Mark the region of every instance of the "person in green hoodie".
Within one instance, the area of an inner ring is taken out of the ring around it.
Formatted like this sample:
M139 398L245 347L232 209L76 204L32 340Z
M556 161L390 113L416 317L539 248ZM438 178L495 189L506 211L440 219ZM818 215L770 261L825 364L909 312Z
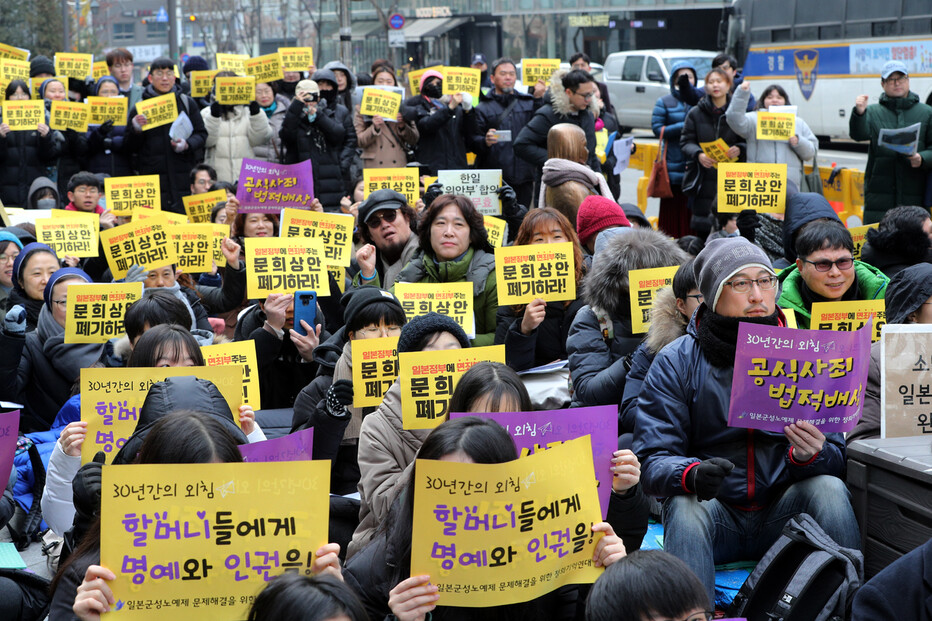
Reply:
M879 222L887 210L904 205L924 205L926 183L932 164L932 107L920 102L918 93L910 91L908 69L902 61L889 61L881 69L881 84L884 91L877 104L868 105L868 95L859 95L849 121L849 136L856 141L870 140L864 183L865 195L864 224ZM882 129L903 129L917 123L921 124L915 149L909 149L904 145L903 153L877 144Z
M812 304L816 302L826 302L883 299L889 279L878 269L868 264L853 259L853 241L850 233L839 221L817 220L803 226L796 239L796 264L780 272L778 277L782 284L780 297L778 303L781 308L794 311L799 329L810 329Z

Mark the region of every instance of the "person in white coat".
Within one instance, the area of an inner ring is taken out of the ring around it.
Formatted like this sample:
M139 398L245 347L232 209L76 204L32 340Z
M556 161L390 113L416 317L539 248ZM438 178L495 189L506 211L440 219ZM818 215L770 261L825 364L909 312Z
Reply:
M272 130L268 118L255 100L246 105L224 105L215 100L210 106L200 111L207 133L205 162L216 169L218 180L235 183L238 178L243 158L255 158L254 147L268 143L272 137ZM235 75L230 72L220 72L216 76Z

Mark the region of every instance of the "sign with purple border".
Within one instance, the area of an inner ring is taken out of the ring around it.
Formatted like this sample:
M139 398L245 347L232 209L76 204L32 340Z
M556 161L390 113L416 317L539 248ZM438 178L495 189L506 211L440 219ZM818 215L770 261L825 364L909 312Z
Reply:
M595 471L598 482L598 492L603 518L607 515L608 505L612 487L611 459L617 446L618 407L612 405L533 412L473 413L450 413L450 419L466 416L478 416L495 420L507 430L514 441L520 456L535 452L559 443L586 435L590 436Z
M313 428L309 428L282 437L239 446L244 462L266 462L303 461L312 459L313 437Z
M13 464L18 437L20 417L20 409L8 412L0 413L0 479L5 483L9 477Z
M242 162L237 189L236 197L240 204L239 213L267 213L278 214L283 207L303 209L311 209L311 203L315 199L311 160L306 160L297 164L285 165L245 158Z
M868 370L872 328L872 319L862 328L854 332L805 330L740 323L728 419L730 426L782 433L785 426L800 420L808 421L824 432L844 432L852 430L861 416Z

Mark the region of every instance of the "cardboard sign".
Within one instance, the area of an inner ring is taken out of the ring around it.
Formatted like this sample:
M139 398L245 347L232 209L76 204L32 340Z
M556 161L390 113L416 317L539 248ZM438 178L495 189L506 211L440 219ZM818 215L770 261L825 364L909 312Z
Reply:
M880 339L882 328L886 323L885 310L885 300L862 300L831 302L817 302L812 304L810 327L814 329L847 332L858 330L864 326L872 319L874 328L871 337L872 342Z
M105 343L111 339L119 337L125 333L124 320L127 307L142 297L144 284L140 282L127 283L86 284L77 282L67 288L67 310L65 330L65 343Z
M249 55L245 54L221 53L215 55L218 71L231 71L240 76L246 75L245 62L249 59Z
M629 301L631 310L632 326L632 334L647 333L651 322L650 316L656 294L659 289L672 285L673 278L680 266L633 270L629 274Z
M70 218L64 217L57 217L45 219L39 219L35 221L37 241L46 244L53 248L59 257L70 256L81 258L98 256L98 244L99 216L92 214L95 218L81 217Z
M604 570L593 565L594 549L601 535L592 533L591 524L601 521L599 502L595 487L591 447L587 438L579 438L520 459L500 464L481 464L426 460L415 461L414 522L417 526L412 535L411 575L430 574L431 584L437 585L441 606L484 607L504 605L533 600L566 584L593 583Z
M259 381L257 357L254 339L213 345L200 348L207 367L234 365L243 365L242 390L242 404L249 405L255 410L261 410L261 394Z
M308 461L312 459L313 447L313 426L278 438L241 445L238 447L244 462L254 463L259 462L275 462Z
M474 338L475 334L473 284L468 281L464 282L436 283L413 283L397 282L393 291L403 306L407 320L432 312L449 316L459 324L470 338Z
M90 96L85 99L90 108L88 122L92 125L100 125L109 120L113 121L113 126L126 126L128 113L128 99L122 96L114 97L110 97Z
M861 415L868 370L871 328L869 322L867 328L845 334L740 323L728 417L729 426L783 433L784 427L800 420L808 421L824 432L846 432L854 428Z
M855 260L860 260L862 248L866 240L867 231L870 229L877 229L880 223L874 223L872 224L848 228L850 234L851 234L854 245L854 250L852 255Z
M795 311L789 309L785 309L781 308L783 312L786 323L786 327L793 329L799 328L798 325L796 316Z
M497 193L501 187L502 173L500 169L491 169L489 170L444 170L438 171L438 181L443 187L445 193L463 195L471 199L477 210L484 215L498 215L502 213L501 201Z
M521 80L524 85L530 87L534 86L539 81L549 83L553 73L560 68L561 59L557 58L531 59L524 58L521 62L522 66L521 71Z
M278 49L281 59L282 70L289 72L305 72L314 64L313 57L313 49L310 47L283 47Z
M2 101L2 122L6 123L12 131L34 131L38 129L38 124L46 122L45 113L44 101L40 100L18 100L14 101Z
M498 248L502 246L507 234L507 222L499 217L484 215L483 217L484 225L486 229L489 243L494 248Z
M495 270L499 305L527 304L538 298L551 302L576 300L576 292L574 252L572 241L559 243L500 247L495 250Z
M444 70L443 65L436 65L409 72L408 75L409 85L409 89L413 97L414 96L420 94L420 77L427 71L437 71L442 74Z
M284 208L282 212L280 229L282 238L318 238L323 242L324 252L324 259L327 265L349 266L353 257L352 236L355 224L355 218L350 214L345 214L321 212Z
M18 436L19 428L19 424L21 413L19 409L13 411L0 413L0 473L5 473L8 479L12 471Z
M785 208L786 194L787 164L725 163L718 165L717 183L718 193L718 213L737 213L747 209L753 209L760 213L783 213Z
M205 97L209 95L213 86L213 81L214 77L220 70L203 70L201 71L193 71L189 73L189 77L191 86L191 97Z
M169 234L178 258L176 266L185 273L196 274L211 271L212 267L213 228L211 224L183 224L169 226Z
M64 131L70 129L82 133L87 132L89 119L89 114L90 110L88 104L68 101L52 101L51 106L49 126L51 129Z
M459 67L453 67L445 66L443 69L442 93L451 95L462 92L468 93L473 97L473 101L477 102L479 97L481 82L481 71L478 69Z
M336 283L340 294L345 293L346 283L346 271L344 267L338 266L327 266L328 274Z
M220 367L101 368L83 368L80 375L81 397L81 420L88 422L86 439L82 447L82 464L91 461L98 451L105 451L108 464L135 430L138 420L138 414L152 385L169 377L194 376L214 383L230 407L231 415L238 425L238 417L231 414L238 411L241 400L243 368L238 365L228 365Z
M213 238L212 251L213 261L219 267L227 267L227 262L225 256L222 251L222 244L224 240L230 236L230 226L226 224L212 224Z
M795 131L796 115L792 113L774 113L761 110L757 110L757 117L756 136L757 140L773 140L784 141L788 140L795 135Z
M409 205L413 206L419 198L420 185L418 175L418 168L403 168L363 168L364 184L364 196L368 197L372 192L382 189L391 189L405 195Z
M176 100L176 94L174 92L140 101L136 104L136 112L146 117L147 122L142 127L142 131L147 131L159 127L173 123L178 116Z
M892 324L884 327L881 340L881 438L903 437L932 434L932 368L930 364L930 354L932 342L932 327L927 324Z
M225 190L221 189L205 193L190 195L182 197L184 208L190 222L198 224L210 223L210 218L213 208L219 203L227 201L227 195Z
M28 82L30 75L30 63L27 61L8 58L2 58L0 61L0 76L3 82L7 84L14 80L22 80Z
M388 337L355 339L351 341L353 363L352 367L353 395L353 404L354 408L377 407L382 403L384 395L398 377L399 371L397 344L399 337Z
M249 59L244 62L244 67L247 75L254 77L256 83L265 83L277 81L283 79L283 73L280 53L276 53L264 55Z
M330 295L329 286L324 258L325 253L322 241L315 238L303 239L299 241L285 238L245 238L245 249L247 276L247 296L251 299L264 299L271 293L293 294L296 290L315 290L319 298Z
M7 58L24 61L29 61L30 53L28 50L0 43L0 58Z
M54 57L55 76L74 78L81 81L93 76L93 54L57 52Z
M414 352L400 352L399 357L399 377L401 393L403 429L433 429L447 419L449 412L449 403L456 385L462 375L478 362L487 361L505 363L505 345L460 349Z
M96 82L100 80L100 78L110 75L110 69L107 64L106 60L100 60L92 63L92 72L94 81Z
M717 162L737 162L738 157L730 158L727 156L727 152L730 148L728 144L722 139L720 138L711 142L700 142L700 146L705 154Z
M256 80L254 76L240 77L228 77L215 77L216 96L218 103L226 105L246 105L255 100L255 88Z
M117 579L109 583L118 604L111 618L130 621L246 619L254 596L275 576L287 570L310 574L315 551L328 540L330 464L329 460L290 462L285 469L279 463L244 463L131 465L103 469L101 512L102 541L100 554L101 564L113 570Z
M100 237L108 264L115 279L123 278L132 265L138 265L148 270L155 269L177 263L178 259L174 246L168 235L169 224L163 215L149 219L122 225L100 232Z
M106 204L109 210L118 216L130 216L136 207L147 207L157 210L161 209L160 180L159 175L140 175L136 176L116 177L105 178L104 185Z
M171 225L184 225L189 224L185 215L167 211L162 211L146 207L140 206L134 208L132 214L132 221L139 221L148 219L154 217L162 217Z
M283 206L309 210L314 199L313 175L311 160L306 160L296 164L286 165L245 158L242 161L236 195L240 205L237 213L267 213L278 214Z
M399 93L377 88L364 88L360 110L360 114L364 116L380 116L390 120L395 121L398 115L402 101L402 97Z

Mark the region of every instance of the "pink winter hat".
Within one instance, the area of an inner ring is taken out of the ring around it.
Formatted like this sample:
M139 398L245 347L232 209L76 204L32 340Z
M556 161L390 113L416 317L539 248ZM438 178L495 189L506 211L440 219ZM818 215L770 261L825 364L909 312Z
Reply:
M437 77L443 80L443 75L439 72L435 70L430 70L424 72L420 77L419 90L423 90L424 84L426 80L432 77Z

